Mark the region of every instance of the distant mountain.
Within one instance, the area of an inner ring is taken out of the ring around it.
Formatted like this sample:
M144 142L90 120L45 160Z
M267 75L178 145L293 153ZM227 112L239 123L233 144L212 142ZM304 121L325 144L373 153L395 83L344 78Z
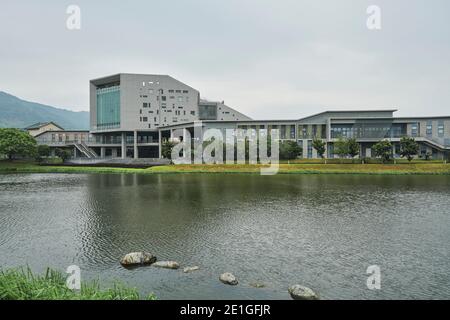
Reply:
M70 129L85 130L89 129L89 112L84 111L78 112L67 110L19 99L19 98L4 92L0 91L0 127L5 127L22 128L38 122L47 122L52 121L63 127L65 129Z

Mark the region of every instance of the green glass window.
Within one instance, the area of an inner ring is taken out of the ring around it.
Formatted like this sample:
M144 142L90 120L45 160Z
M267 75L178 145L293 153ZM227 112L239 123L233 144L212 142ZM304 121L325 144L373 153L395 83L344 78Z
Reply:
M97 128L100 129L120 128L120 86L111 86L113 87L101 88L97 89Z

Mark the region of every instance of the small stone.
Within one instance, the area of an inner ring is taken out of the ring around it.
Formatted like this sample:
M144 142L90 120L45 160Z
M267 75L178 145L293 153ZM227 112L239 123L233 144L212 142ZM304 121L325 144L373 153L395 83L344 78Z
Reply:
M194 266L190 267L185 267L183 270L184 273L187 273L199 270L199 267L197 266Z
M236 285L238 284L238 280L236 278L233 274L227 272L220 275L219 279L222 283L232 285Z
M177 269L180 267L178 263L175 261L159 261L154 263L153 262L152 266L161 268L172 269Z
M255 288L264 288L265 286L265 284L256 282L252 282L251 284L250 282L250 286L254 287Z
M293 300L319 300L319 296L311 289L297 284L292 286L288 288L288 291Z
M127 254L120 260L120 263L124 266L147 265L153 264L157 260L156 256L146 252L132 252Z

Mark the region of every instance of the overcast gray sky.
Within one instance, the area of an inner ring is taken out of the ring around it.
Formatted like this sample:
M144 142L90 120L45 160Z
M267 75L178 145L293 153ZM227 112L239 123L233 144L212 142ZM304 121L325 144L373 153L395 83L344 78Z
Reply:
M0 89L25 99L74 110L88 110L88 79L121 72L136 73L168 74L198 89L204 98L221 100L256 119L273 118L297 118L328 109L399 108L397 115L450 115L450 1L446 0L326 0L263 0L97 1L17 1L1 0L0 8ZM66 7L76 3L81 9L81 30L69 31L66 27ZM370 30L366 27L367 7L373 4L381 8L381 30Z

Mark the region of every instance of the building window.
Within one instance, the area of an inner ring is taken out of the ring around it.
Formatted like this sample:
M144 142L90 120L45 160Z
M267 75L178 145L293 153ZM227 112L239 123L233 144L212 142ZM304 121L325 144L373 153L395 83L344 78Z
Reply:
M284 125L279 126L281 127L281 131L280 136L281 134L281 139L286 139L286 126Z
M183 90L183 93L188 93L188 90Z
M168 90L169 93L173 93L174 91L175 90L172 89Z
M143 118L143 122L147 122L148 121L148 117L143 117L142 120Z
M161 96L162 101L166 101L166 96Z
M291 139L295 139L295 126L293 125L291 125L290 130L290 137Z
M195 115L195 111L191 111L190 113L191 115Z
M441 120L438 124L438 135L439 137L443 137L444 135L444 122L441 122Z
M181 90L176 90L176 93L181 93Z
M427 135L431 136L432 134L432 123L430 122L428 122L426 128L426 135Z
M418 135L418 123L414 123L412 124L411 125L411 134L414 138L415 137Z

